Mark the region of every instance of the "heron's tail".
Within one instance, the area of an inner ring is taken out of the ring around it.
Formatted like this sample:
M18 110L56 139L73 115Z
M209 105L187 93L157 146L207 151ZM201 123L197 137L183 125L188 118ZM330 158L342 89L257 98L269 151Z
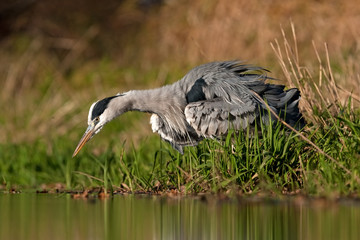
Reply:
M303 128L306 124L304 119L300 111L298 106L301 96L300 91L296 88L289 89L284 92L284 86L280 85L275 85L269 84L267 91L263 92L263 97L267 102L272 109L276 111L283 120L290 125L298 130Z

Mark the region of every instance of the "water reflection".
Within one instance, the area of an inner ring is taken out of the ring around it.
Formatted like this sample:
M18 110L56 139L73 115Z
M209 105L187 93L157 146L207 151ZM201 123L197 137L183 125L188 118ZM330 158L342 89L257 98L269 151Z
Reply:
M125 196L118 196L105 200L93 200L71 199L69 195L25 194L0 194L0 239L154 239L360 239L360 205L356 202L341 202L337 204L316 204L281 202L260 202L256 203L244 202L206 202L191 198L178 200L153 197Z

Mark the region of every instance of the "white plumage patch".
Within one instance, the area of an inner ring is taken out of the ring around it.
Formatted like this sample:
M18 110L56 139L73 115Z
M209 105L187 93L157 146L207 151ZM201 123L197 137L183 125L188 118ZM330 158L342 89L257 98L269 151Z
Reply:
M160 125L159 118L156 114L152 114L150 120L150 122L152 129L153 132L158 132L160 128Z
M175 140L170 136L165 133L164 133L163 129L164 127L163 123L157 114L152 114L151 119L150 117L150 122L152 129L152 131L157 133L165 140L172 142Z
M90 125L92 121L91 118L94 107L97 102L95 102L91 105L88 115L88 125Z

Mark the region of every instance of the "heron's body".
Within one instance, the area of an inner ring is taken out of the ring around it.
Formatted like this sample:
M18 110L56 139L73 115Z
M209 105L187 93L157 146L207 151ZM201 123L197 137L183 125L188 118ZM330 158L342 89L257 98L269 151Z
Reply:
M91 106L88 119L89 128L93 127L91 135L85 133L73 155L76 155L83 145L108 122L125 112L135 110L152 113L150 121L153 131L158 133L163 139L171 143L174 148L182 153L182 146L195 145L204 138L219 137L226 134L230 128L241 130L260 122L267 124L270 118L264 100L268 103L270 108L292 126L303 127L304 121L298 107L298 102L300 98L300 92L295 88L284 91L284 86L266 83L268 77L264 74L266 70L262 68L242 64L236 61L214 62L195 67L180 80L172 84L155 89L147 90L135 90L120 94L98 101Z

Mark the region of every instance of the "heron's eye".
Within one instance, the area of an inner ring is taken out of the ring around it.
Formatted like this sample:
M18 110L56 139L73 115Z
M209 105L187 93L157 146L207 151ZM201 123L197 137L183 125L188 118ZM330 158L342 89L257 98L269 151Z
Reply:
M98 118L97 116L94 120L95 122L99 122L100 120L99 116Z

